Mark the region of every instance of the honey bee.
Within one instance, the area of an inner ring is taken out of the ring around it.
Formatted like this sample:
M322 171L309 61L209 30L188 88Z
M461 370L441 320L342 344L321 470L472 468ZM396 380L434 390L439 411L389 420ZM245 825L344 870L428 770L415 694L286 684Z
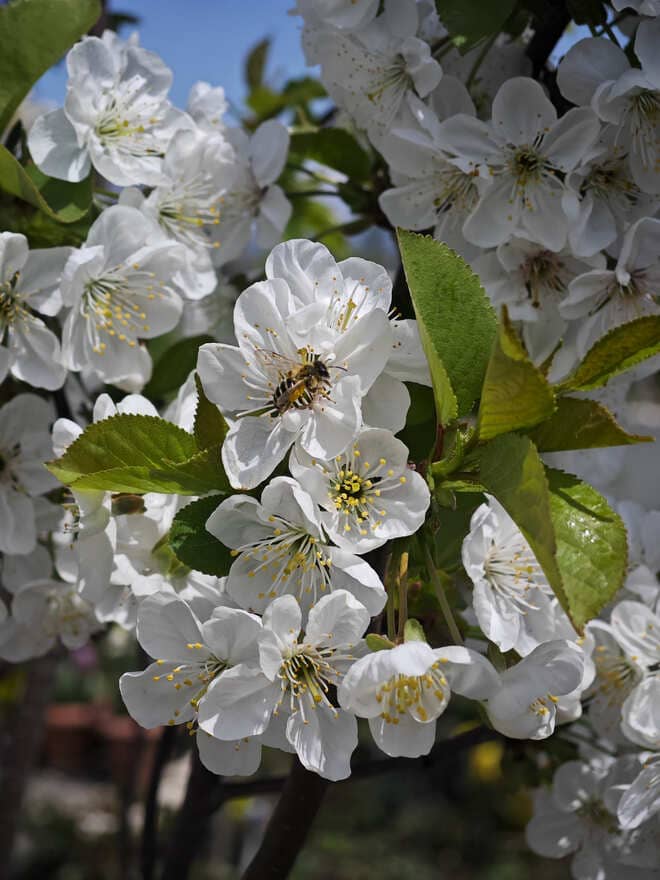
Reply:
M310 407L318 397L327 397L331 384L330 367L322 360L321 356L303 348L299 353L303 359L297 362L275 352L261 351L263 363L277 368L280 379L273 392L271 416L281 415L291 409L302 409ZM341 366L334 369L343 369Z

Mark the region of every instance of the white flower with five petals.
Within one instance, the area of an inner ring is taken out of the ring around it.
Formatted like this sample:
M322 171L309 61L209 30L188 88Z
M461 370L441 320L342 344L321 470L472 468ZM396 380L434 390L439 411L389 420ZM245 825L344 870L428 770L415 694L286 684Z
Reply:
M368 718L371 732L377 745L388 755L414 758L428 753L434 745L437 718L443 713L449 701L452 690L472 699L483 700L498 687L498 676L488 660L471 650L461 646L450 646L433 650L426 642L413 641L367 655L356 661L346 674L338 691L339 704L359 717Z
M362 424L361 401L383 370L390 354L392 336L386 313L379 309L364 315L343 334L317 324L283 278L275 278L252 285L239 296L234 311L234 325L239 347L210 343L200 347L197 368L207 397L218 405L231 424L222 449L223 462L231 484L237 488L253 488L269 475L298 437L303 448L311 455L326 459L339 455L356 436Z
M304 634L302 630L302 611L293 596L284 596L274 600L264 612L259 642L259 667L255 668L245 663L228 670L218 681L213 693L213 706L208 703L200 707L199 722L201 728L216 737L226 740L262 734L280 713L286 718L286 738L305 768L331 780L345 779L350 773L350 757L357 744L357 724L355 716L336 706L330 689L340 685L344 674L365 648L361 638L369 622L369 612L349 593L340 590L321 598L310 611Z
M45 174L71 181L79 181L87 176L92 166L109 181L120 186L139 184L155 185L160 181L162 157L176 129L193 126L190 117L172 106L166 97L172 81L172 73L158 56L132 43L124 44L107 30L102 38L86 37L71 49L66 60L69 78L64 108L47 113L36 121L30 130L28 144L35 163Z
M468 240L481 247L497 246L520 233L558 252L566 243L567 221L562 208L563 184L558 176L577 167L585 153L597 139L600 129L597 117L590 108L573 108L558 120L556 111L539 84L530 78L514 77L503 84L493 101L491 122L487 123L461 113L439 124L438 143L445 151L459 160L468 161L474 169L487 168L493 180L464 224L463 233Z
M229 572L226 587L229 594L241 607L261 613L272 600L284 594L294 594L305 612L328 592L339 589L352 592L373 617L381 611L386 601L384 588L376 572L365 562L344 549L331 546L325 537L319 511L314 501L296 480L278 476L264 488L260 503L248 496L232 496L221 503L208 520L207 529L224 544L229 547L236 558Z
M182 302L172 280L182 265L181 245L154 236L151 226L137 209L118 205L105 210L92 226L84 245L70 256L64 269L60 287L63 302L68 310L62 332L62 356L65 366L72 371L91 370L104 381L115 384L128 391L139 391L151 375L151 358L139 341L162 335L175 326L181 314Z
M119 685L122 697L131 716L144 728L185 723L190 731L194 732L199 714L209 703L213 704L215 691L221 679L234 665L257 662L257 637L261 628L260 619L241 610L219 607L203 624L183 601L176 598L157 596L143 601L138 615L137 632L139 642L148 654L158 659L143 671L122 674ZM257 738L238 738L233 742L220 741L197 729L196 737L201 761L210 771L227 775L249 775L258 769L261 756L261 741Z
M324 529L335 543L349 552L365 553L394 538L412 534L422 525L430 502L429 489L423 477L408 467L408 449L387 430L365 428L344 452L330 461L320 461L311 457L297 445L292 452L289 465L292 475L307 489L314 500L324 511L320 516Z

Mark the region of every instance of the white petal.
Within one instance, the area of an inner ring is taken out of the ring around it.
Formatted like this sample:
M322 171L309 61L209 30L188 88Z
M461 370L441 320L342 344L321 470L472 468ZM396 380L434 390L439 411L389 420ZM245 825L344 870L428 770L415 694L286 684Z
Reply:
M317 773L324 778L336 781L347 778L350 774L350 758L357 745L357 723L355 717L341 710L334 711L323 705L319 705L305 713L305 720L299 710L290 717L287 726L287 738L294 747L301 762L306 769Z
M346 590L335 590L330 594L321 598L310 610L305 633L305 640L313 644L321 644L333 646L351 646L357 643L368 626L370 619L370 615L366 608Z
M72 182L79 182L88 175L90 168L90 159L86 149L79 146L75 131L62 108L39 117L31 127L28 138L28 144L31 155L39 169L47 175Z
M185 688L175 689L172 682L167 681L167 675L172 673L175 664L161 664L154 663L142 672L131 672L123 674L119 681L120 692L130 715L143 727L150 729L167 723L171 720L181 724L193 718L193 709L189 702L191 693Z
M223 776L247 776L255 773L261 762L261 744L258 738L253 737L232 741L222 741L201 730L197 730L196 741L201 763L213 773Z
M288 151L290 138L287 130L281 123L275 120L268 120L260 125L250 139L250 158L254 175L260 186L264 187L275 182L281 173L283 169Z
M436 726L434 722L423 724L417 722L406 712L396 718L396 723L387 721L380 717L369 718L369 726L374 740L381 750L391 757L401 757L416 758L429 753L435 742Z

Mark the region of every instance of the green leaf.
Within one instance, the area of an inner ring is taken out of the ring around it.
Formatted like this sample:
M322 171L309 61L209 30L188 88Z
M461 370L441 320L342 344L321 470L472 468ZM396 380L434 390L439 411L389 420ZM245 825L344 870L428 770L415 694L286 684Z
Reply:
M290 153L302 159L312 159L338 171L346 175L353 181L364 181L369 179L371 170L371 161L368 154L348 131L338 128L322 128L314 132L297 133L292 135Z
M217 494L194 501L183 508L175 515L169 534L169 543L176 557L187 566L201 572L221 577L227 574L233 561L230 550L206 530L206 522L222 500Z
M99 0L14 0L0 7L0 110L0 134L4 130L17 107L43 73L59 61L67 50L81 37L87 33L100 16L101 10Z
M578 631L610 601L622 584L627 564L626 532L621 520L597 491L574 476L552 469L546 472L531 439L514 434L499 436L480 450L481 479L487 490L497 498L524 534L557 597Z
M411 618L406 620L404 627L404 642L417 641L426 642L428 641L425 634L424 629L421 623L415 619Z
M639 318L615 328L598 340L585 356L573 374L555 387L558 392L579 390L584 391L603 386L613 377L646 359L660 352L660 315L653 315Z
M256 43L249 52L245 61L244 72L246 84L251 92L263 83L265 69L271 45L271 40L267 37Z
M366 635L365 639L367 646L373 653L381 650L388 650L396 646L386 637L379 634L371 633Z
M556 559L557 547L553 525L549 488L544 467L530 438L512 434L498 436L479 450L481 482L489 493L495 496L516 523L529 543L551 586L565 610L569 611L568 599L564 591L561 574Z
M553 391L541 372L530 360L504 312L503 318L486 372L481 398L478 429L480 439L487 440L514 430L531 427L551 417L556 409Z
M220 448L229 429L217 406L209 401L205 394L199 375L195 372L195 382L197 393L197 403L195 412L194 427L193 431L197 445L199 449L206 449L216 446Z
M625 527L621 519L609 506L604 498L592 487L572 475L548 468L547 477L549 482L551 515L556 539L556 557L563 583L563 590L567 597L569 614L578 632L610 602L623 583L627 567L627 540Z
M557 410L553 416L529 432L530 437L540 452L551 452L580 449L608 447L654 441L653 437L630 434L617 424L612 414L603 406L594 400L569 397L563 397L558 400Z
M180 388L184 383L192 370L196 368L198 349L203 344L215 341L213 337L206 335L200 335L179 340L160 355L155 362L151 379L142 392L146 396L152 399L159 399Z
M484 38L498 33L513 11L516 4L515 0L469 0L436 0L436 5L439 17L449 33L454 44L464 53Z
M90 425L60 458L47 464L48 469L62 482L77 489L95 489L107 491L136 493L153 492L185 494L202 494L214 490L229 491L229 485L221 463L218 448L199 451L192 435L168 421L152 416L120 414Z
M27 202L44 212L47 216L61 223L73 223L78 221L88 213L91 206L92 195L91 176L78 183L72 183L47 177L32 164L24 167L17 160L4 146L0 145L0 188L14 196Z
M245 102L253 110L257 117L257 121L262 121L276 115L287 107L295 107L306 104L313 99L326 97L327 93L319 81L310 77L305 77L288 81L282 91L278 93L268 86L260 85L253 90Z
M434 386L437 416L443 426L459 416L466 415L479 395L497 327L495 314L476 276L462 259L446 245L431 238L402 230L397 231L405 274L419 326L421 339L429 363Z

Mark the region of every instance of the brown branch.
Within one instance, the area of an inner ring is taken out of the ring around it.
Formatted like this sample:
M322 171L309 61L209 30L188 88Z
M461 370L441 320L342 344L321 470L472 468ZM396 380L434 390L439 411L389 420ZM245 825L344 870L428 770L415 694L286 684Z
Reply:
M37 760L45 726L44 722L46 709L52 695L57 661L55 655L51 654L31 661L26 666L26 678L25 689L9 718L2 736L0 786L0 851L2 855L0 862L0 880L7 880L11 875L11 855L14 839L20 816L21 806L31 771Z
M222 784L222 777L217 776L206 769L200 761L196 747L193 747L193 761L184 801L170 835L171 843L164 856L164 867L161 880L186 880L193 863L201 850L205 841L210 818L213 811L213 804L217 799L217 790Z
M172 754L177 732L177 726L167 726L163 729L153 761L145 803L142 836L140 850L141 871L143 880L154 880L158 849L158 794L163 771Z
M242 880L284 880L288 875L297 857L303 846L330 782L306 770L295 756L291 771L285 783L279 800L269 822L259 849L243 875Z
M390 772L413 772L433 766L441 766L454 759L457 754L482 743L500 739L500 735L495 731L484 726L479 726L449 739L438 742L432 751L421 759L397 758L381 758L359 764L352 769L351 776L333 785L342 785ZM233 782L225 783L213 804L212 810L220 809L228 800L270 795L281 792L287 780L288 776L272 776L262 778L252 779L246 782Z

